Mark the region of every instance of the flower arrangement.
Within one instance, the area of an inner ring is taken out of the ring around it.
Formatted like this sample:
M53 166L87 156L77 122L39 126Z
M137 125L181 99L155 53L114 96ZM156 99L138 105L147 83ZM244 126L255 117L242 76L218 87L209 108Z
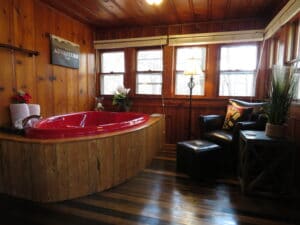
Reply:
M17 104L20 103L29 103L32 97L31 96L31 95L26 92L22 91L23 90L18 90L16 94L12 97L12 102Z
M112 105L117 105L120 111L126 110L124 111L129 111L130 108L132 103L128 96L129 91L130 93L130 88L126 88L122 86L121 86L117 88L113 97Z

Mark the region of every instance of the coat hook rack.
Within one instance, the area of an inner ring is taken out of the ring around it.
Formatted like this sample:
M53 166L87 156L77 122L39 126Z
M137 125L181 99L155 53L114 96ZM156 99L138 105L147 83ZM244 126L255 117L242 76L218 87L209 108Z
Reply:
M40 53L38 51L34 51L22 48L7 44L1 44L0 42L0 48L4 48L17 51L22 52L26 54L29 54L27 55L31 57L34 56L38 56Z

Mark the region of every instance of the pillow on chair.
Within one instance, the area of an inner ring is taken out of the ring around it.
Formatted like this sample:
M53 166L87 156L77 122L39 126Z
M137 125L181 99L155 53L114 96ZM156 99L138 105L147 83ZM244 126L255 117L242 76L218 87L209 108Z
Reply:
M231 104L227 106L227 111L224 122L223 127L223 129L229 130L233 129L233 128L237 122L242 121L248 121L250 117L253 110L253 108L249 107L244 107L238 106L235 104Z

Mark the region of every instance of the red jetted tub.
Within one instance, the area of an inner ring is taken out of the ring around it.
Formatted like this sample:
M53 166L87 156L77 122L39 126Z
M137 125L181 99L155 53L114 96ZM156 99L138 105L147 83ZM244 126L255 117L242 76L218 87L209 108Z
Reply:
M26 137L32 138L45 139L64 138L77 137L81 137L89 135L95 135L110 132L123 130L141 125L148 121L149 115L139 113L127 112L103 112L89 111L87 112L82 112L62 115L50 117L42 120L37 123L32 127L25 130L26 134Z

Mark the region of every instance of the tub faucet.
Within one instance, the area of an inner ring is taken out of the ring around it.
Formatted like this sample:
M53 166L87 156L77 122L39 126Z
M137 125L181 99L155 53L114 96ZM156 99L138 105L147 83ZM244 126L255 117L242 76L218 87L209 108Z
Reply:
M22 125L24 129L28 124L31 128L32 124L29 125L28 123L31 119L37 119L37 120L41 119L41 116L39 115L33 115L29 116L25 118L22 120Z

